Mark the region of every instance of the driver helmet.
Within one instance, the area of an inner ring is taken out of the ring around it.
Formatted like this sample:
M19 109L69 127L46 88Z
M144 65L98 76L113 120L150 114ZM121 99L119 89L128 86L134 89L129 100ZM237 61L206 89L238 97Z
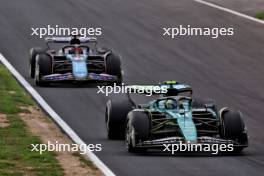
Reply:
M83 49L81 47L77 47L73 50L75 50L75 54L83 54Z
M177 102L170 99L166 101L165 104L166 109L176 109L177 107Z
M77 46L78 47L74 47L68 52L71 54L83 54L83 49L82 48Z

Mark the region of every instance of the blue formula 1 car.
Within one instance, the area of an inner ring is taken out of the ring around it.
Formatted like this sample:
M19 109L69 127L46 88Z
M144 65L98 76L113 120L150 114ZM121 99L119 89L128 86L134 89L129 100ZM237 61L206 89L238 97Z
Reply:
M213 101L192 98L192 90L190 86L172 81L168 81L158 85L162 88L168 90L159 95L160 97L150 101L145 104L136 104L130 94L127 98L109 100L106 105L106 124L108 136L109 139L123 139L125 138L127 146L129 152L134 152L145 151L150 148L159 148L167 144L192 143L204 145L221 144L232 144L234 152L242 151L248 144L248 138L246 128L242 118L242 114L238 111L234 111L227 107L218 109ZM138 85L132 87L139 90L142 94L142 89L148 92L155 89L153 86L142 86Z
M119 55L108 49L101 49L97 48L97 39L93 37L87 37L85 38L73 36L74 37L50 37L46 39L47 48L32 48L30 51L30 76L35 79L36 85L41 86L45 86L52 82L82 82L93 81L106 82L110 84L117 83L115 84L120 84L122 81L121 63ZM57 50L50 49L50 43L54 43L65 44ZM92 47L89 45L93 45Z

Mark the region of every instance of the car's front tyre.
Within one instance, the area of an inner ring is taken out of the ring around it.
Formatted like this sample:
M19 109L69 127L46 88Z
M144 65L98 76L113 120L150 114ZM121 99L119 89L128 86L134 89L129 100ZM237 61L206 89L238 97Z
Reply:
M38 54L36 58L35 71L35 84L38 86L48 86L49 83L47 81L43 81L42 78L43 76L52 74L52 59L49 55L45 54Z
M36 60L36 56L39 54L46 54L44 53L48 50L46 48L34 47L36 48L32 48L30 49L29 64L29 74L31 78L34 78L35 76Z
M132 153L145 152L146 152L147 148L137 146L138 143L141 142L148 140L150 135L151 125L151 121L149 117L146 112L138 111L131 111L128 115L127 119L126 132L126 142L127 150Z
M106 72L107 74L117 76L118 80L114 82L118 85L122 85L121 84L123 80L122 75L121 63L121 60L119 56L111 52L111 53L107 55L106 60ZM113 82L109 82L109 85L113 85Z
M245 129L245 124L243 120L242 115L239 111L234 111L227 109L225 111L221 113L222 124L221 137L225 139L232 140L238 142L241 146L234 147L234 152L239 152L243 150L245 145L246 147L248 144L248 140L247 133Z

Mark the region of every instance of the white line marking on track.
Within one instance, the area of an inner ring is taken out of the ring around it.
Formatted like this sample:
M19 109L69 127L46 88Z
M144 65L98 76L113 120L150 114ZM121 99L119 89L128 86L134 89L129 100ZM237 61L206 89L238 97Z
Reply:
M48 104L40 95L18 72L8 61L0 52L0 60L12 74L20 83L31 95L39 104L50 116L67 134L76 144L81 145L87 145L82 140L71 128ZM87 150L87 155L90 160L102 171L104 175L109 176L115 176L115 174L91 151Z
M212 4L214 3L207 2L203 0L193 0L196 2L212 7L226 12L236 15L249 20L262 24L264 24L264 21L253 17L239 12L232 10L218 5Z

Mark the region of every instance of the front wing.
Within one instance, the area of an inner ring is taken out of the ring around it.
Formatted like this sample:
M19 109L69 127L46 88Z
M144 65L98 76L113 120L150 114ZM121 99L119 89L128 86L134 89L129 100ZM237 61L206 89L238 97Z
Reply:
M75 76L71 73L66 73L64 74L57 74L47 75L42 77L41 80L51 82L68 81L106 81L104 82L118 81L118 77L113 75L106 74L100 73L102 74L90 73L85 77L80 78L74 77Z
M154 148L160 148L164 146L164 144L174 144L187 143L189 142L185 141L183 137L169 137L165 138L157 139L153 140L149 140L137 143L136 145L137 147ZM233 144L234 147L246 147L248 146L247 142L246 144L242 144L237 142L233 140L230 140L213 137L203 136L205 137L198 137L196 142L192 142L190 143L203 144L201 145L206 144Z

